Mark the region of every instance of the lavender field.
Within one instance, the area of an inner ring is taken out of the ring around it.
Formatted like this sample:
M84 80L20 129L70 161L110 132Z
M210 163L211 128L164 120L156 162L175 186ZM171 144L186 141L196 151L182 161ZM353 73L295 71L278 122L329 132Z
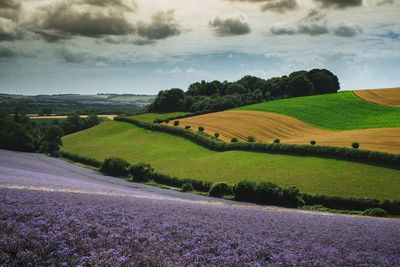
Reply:
M44 265L61 266L92 265L133 266L253 266L280 265L315 266L339 265L380 266L400 266L400 220L345 216L257 206L208 198L150 187L96 174L92 171L41 155L11 152L0 150L0 265Z

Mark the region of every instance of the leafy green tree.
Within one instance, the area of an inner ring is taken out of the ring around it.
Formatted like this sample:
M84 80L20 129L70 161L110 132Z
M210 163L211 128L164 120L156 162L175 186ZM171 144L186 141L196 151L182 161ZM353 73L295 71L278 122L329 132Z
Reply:
M338 77L328 70L324 69L314 69L310 71L309 71L307 75L313 84L315 89L315 93L318 94L322 94L335 93L339 91L340 89L340 85Z

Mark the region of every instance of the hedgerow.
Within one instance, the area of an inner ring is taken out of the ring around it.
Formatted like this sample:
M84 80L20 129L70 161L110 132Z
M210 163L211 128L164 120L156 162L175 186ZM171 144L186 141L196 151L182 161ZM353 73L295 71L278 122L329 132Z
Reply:
M320 196L301 193L294 187L287 188L283 188L271 183L265 182L257 183L244 180L233 186L233 193L235 200L266 205L273 205L287 207L298 207L304 205L321 205L327 208L342 210L350 210L365 211L369 209L381 209L385 211L389 214L400 215L400 201L388 201L390 200L381 201L374 199L366 199L346 198L331 196ZM188 183L192 184L194 190L202 192L209 192L213 184L209 182L201 181L187 178L183 179L155 172L154 173L151 165L143 164L138 164L129 166L129 170L145 168L147 170L145 175L149 175L149 177L142 177L144 181L152 180L157 183L179 188ZM100 161L86 157L63 151L60 151L62 156L73 161L99 168L103 164Z
M273 143L272 144L251 142L246 143L242 142L237 142L227 143L193 131L189 131L179 127L172 127L161 124L141 122L131 118L123 117L116 117L114 120L133 124L139 127L145 128L149 130L167 133L186 138L211 150L218 151L229 151L233 150L250 151L285 154L290 155L298 155L302 156L306 155L342 159L365 162L373 164L384 164L390 167L398 169L400 168L400 155L364 150L348 148L343 148L326 146L304 145Z
M247 181L242 181L235 185L233 192L234 192L235 200L249 202L266 205L273 205L286 207L295 208L299 207L305 204L305 203L301 197L300 191L293 187L285 188L280 187L274 184L268 182L264 182L258 183Z
M370 209L377 208L382 209L391 214L400 215L400 201L390 201L386 200L384 201L380 201L375 199L361 198L346 198L334 196L326 196L316 195L302 194L301 196L307 205L321 205L325 207L333 209L348 210L355 210L362 211Z
M98 168L100 168L103 162L99 161L95 159L79 155L71 153L64 151L60 151L60 153L62 157L78 163L81 163L90 166Z

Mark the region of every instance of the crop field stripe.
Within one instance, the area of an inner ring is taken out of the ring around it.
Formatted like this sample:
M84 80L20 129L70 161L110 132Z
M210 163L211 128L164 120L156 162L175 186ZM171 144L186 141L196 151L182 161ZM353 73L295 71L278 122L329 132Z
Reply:
M379 105L369 102L363 100L351 91L340 92L340 93L324 95L301 97L271 101L238 108L234 110L243 110L264 111L282 114L293 117L306 123L318 128L328 130L354 130L376 128L385 128L400 127L400 108Z
M314 157L308 157L238 151L216 152L209 150L181 137L177 137L169 134L151 131L126 123L110 121L85 131L70 135L63 138L65 151L93 158L101 161L108 157L121 157L132 163L150 163L158 172L181 178L191 178L203 181L235 183L244 179L250 179L256 181L270 181L284 187L295 186L305 193L333 196L385 199L399 199L400 193L400 170L392 169L347 161Z
M400 108L400 88L395 88L391 89L387 89L365 90L360 90L354 91L354 94L361 99L365 101L379 105L389 106L393 107L397 107Z
M324 130L314 127L292 117L275 113L257 111L235 110L220 112L180 119L180 127L190 126L195 132L199 126L204 126L206 134L213 136L215 132L220 134L219 139L229 143L232 138L237 138L245 142L249 136L253 136L259 142L271 143L274 139L281 139L282 143L293 144L309 144L311 140L316 141L318 145L341 147L350 147L353 142L358 142L362 149L398 154L400 154L400 128L392 128L353 130L340 131Z

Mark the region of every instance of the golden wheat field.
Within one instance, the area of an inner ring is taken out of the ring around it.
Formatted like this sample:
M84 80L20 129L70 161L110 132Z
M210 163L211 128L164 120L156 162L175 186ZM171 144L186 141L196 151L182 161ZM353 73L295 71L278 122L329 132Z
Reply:
M355 94L362 99L376 104L395 107L400 107L400 88L393 88L391 89L387 89L361 90L354 91Z
M191 130L196 130L200 126L204 126L206 134L210 135L219 134L219 139L228 142L234 137L238 138L239 140L246 141L249 136L253 136L258 142L271 142L275 139L279 138L282 143L299 144L309 144L311 140L317 141L317 145L323 145L341 147L350 147L353 142L359 142L362 149L400 154L400 128L387 128L356 130L337 131L323 130L312 126L292 117L285 115L268 112L233 110L227 111L186 118L180 120L180 127L191 126Z

